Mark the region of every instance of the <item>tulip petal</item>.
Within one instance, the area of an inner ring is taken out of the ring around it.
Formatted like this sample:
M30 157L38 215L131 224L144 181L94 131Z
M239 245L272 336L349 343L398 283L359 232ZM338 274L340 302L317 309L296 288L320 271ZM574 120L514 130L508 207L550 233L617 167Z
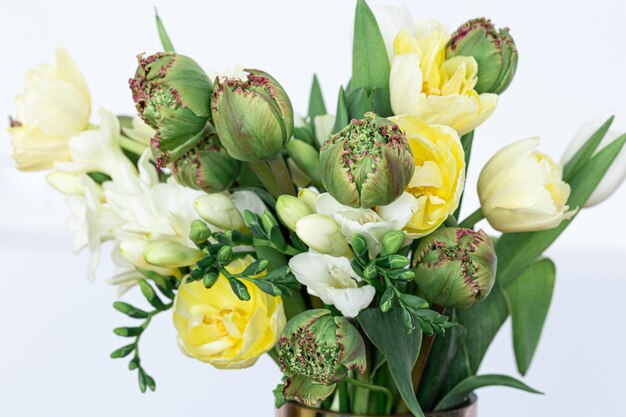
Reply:
M420 57L415 53L408 53L396 56L393 60L390 75L390 92L391 106L394 114L415 114L418 110L419 100L419 96L422 89L422 74L420 68Z

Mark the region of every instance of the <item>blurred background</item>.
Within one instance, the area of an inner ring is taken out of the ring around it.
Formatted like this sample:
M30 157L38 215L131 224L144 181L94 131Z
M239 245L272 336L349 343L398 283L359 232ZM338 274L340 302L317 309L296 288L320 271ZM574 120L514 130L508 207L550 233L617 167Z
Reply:
M219 371L183 356L178 350L170 317L158 317L142 340L142 363L157 382L157 393L140 394L134 373L126 370L127 360L109 360L108 353L125 343L111 329L128 322L111 307L117 291L105 283L112 271L106 254L96 283L86 282L87 253L71 254L71 235L65 228L67 209L63 197L45 183L43 173L19 173L13 166L9 137L0 131L0 260L3 292L0 308L0 416L167 416L172 415L273 416L273 390L281 375L271 360L262 357L256 367L239 371ZM290 94L296 111L305 114L312 74L317 73L325 94L327 109L334 111L337 89L349 79L351 60L351 31L355 0L278 1L212 0L202 2L155 0L91 2L22 0L3 3L0 24L4 52L0 80L0 116L14 113L12 98L22 90L26 71L41 62L52 62L54 47L65 46L83 72L92 93L93 115L100 106L119 114L134 112L127 81L135 69L137 53L160 50L152 9L157 6L178 52L191 56L209 71L225 72L239 66L259 67L273 74ZM626 132L626 55L622 50L626 40L626 5L619 0L569 1L388 0L385 4L405 5L416 18L438 18L452 30L471 17L487 16L499 26L510 26L521 56L513 85L501 96L497 112L476 132L463 213L468 214L478 206L475 188L479 169L496 150L512 141L533 136L542 137L541 150L558 160L579 126L592 119L605 119L615 114L614 128ZM553 304L538 351L525 381L547 395L536 396L504 388L487 388L479 391L480 417L580 415L621 416L625 373L622 295L626 292L624 209L626 205L626 186L601 205L582 212L547 254L557 263L558 275ZM515 373L510 327L507 323L489 351L481 373Z

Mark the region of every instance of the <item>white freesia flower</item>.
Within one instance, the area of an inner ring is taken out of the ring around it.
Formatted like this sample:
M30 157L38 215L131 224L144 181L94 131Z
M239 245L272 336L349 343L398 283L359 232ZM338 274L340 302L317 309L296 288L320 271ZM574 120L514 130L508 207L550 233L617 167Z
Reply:
M353 270L349 260L344 257L337 257L311 252L297 254L289 262L289 266L298 281L307 287L308 293L321 299L324 303L334 305L345 317L356 317L361 310L367 307L373 300L375 293L375 288L370 285L359 286L360 278Z
M381 243L383 235L392 230L402 230L417 210L418 206L416 198L406 192L389 205L378 207L376 211L372 209L356 208L345 206L336 201L329 193L324 193L319 196L316 205L317 212L331 217L340 225L342 232L348 242L356 234L360 234L366 239L370 256L375 257L382 249Z
M315 213L303 217L296 222L295 227L295 231L298 237L308 246L315 251L334 256L344 256L351 253L350 249L342 232L340 227L334 219L324 214Z
M131 139L146 146L150 146L150 142L155 134L155 130L149 126L138 116L134 116L132 119L130 128L122 128L124 134Z
M101 172L110 176L115 180L121 171L134 170L134 166L124 154L119 145L120 129L119 121L115 115L101 108L98 113L101 123L98 129L85 131L72 138L69 143L72 162L56 162L55 168L65 172L76 173Z
M8 131L11 136L14 150L13 157L19 170L29 171L50 169L56 161L66 161L71 159L67 141L87 127L90 115L90 96L83 76L65 49L60 48L55 51L55 61L53 65L40 64L27 73L24 92L15 98L17 109L16 119Z
M602 202L614 193L626 179L626 147L624 147L617 156L602 179L585 204L586 208L594 206ZM588 123L582 126L572 139L565 151L561 159L561 163L564 164L571 159L590 137L596 131L601 127L603 121L595 120ZM624 133L611 130L609 130L594 153L598 152Z
M335 115L331 114L326 114L314 117L313 123L315 128L315 133L317 144L321 147L326 141L326 140L331 133L335 123Z

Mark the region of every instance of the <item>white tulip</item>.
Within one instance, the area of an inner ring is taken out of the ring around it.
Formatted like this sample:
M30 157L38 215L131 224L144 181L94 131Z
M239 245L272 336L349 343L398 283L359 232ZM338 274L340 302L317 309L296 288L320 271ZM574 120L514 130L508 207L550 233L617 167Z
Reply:
M372 5L371 9L375 17L385 44L389 60L392 63L394 55L394 48L393 46L396 36L400 31L405 30L412 35L414 34L414 22L410 11L404 6L398 7L383 5Z
M311 252L299 254L290 259L289 266L294 275L299 282L307 287L308 293L321 299L324 303L334 305L345 317L356 317L361 310L369 306L375 295L375 288L370 285L359 286L360 278L353 270L349 260L344 257L337 257Z
M626 179L626 147L624 147L617 156L608 170L585 204L586 208L594 206L602 202L614 193ZM589 122L581 127L570 142L561 159L561 163L564 164L571 159L590 137L596 131L600 128L603 123L597 120ZM602 149L624 133L610 130L609 130L597 148L596 153Z
M316 205L316 212L332 217L340 225L342 234L348 242L354 234L360 234L366 239L370 256L375 257L382 249L381 242L385 233L392 230L402 230L417 210L418 204L415 197L406 192L389 205L379 207L375 210L345 206L336 201L329 193L324 193L319 196Z
M296 233L299 238L312 249L318 252L335 256L345 256L352 253L341 231L340 227L331 217L321 214L311 214L302 218L296 222Z
M577 210L570 210L566 204L570 194L570 186L562 180L562 166L554 162L550 157L535 150L540 143L537 137L513 143L501 149L489 160L481 172L478 181L478 192L483 213L493 228L506 233L543 230L557 227L562 221L573 217Z
M66 161L70 159L68 140L85 129L88 125L90 113L90 96L84 79L80 71L65 50L60 48L56 50L54 65L38 65L27 74L25 89L15 100L17 108L16 119L9 130L14 148L13 156L19 169L27 171L50 169L56 161Z

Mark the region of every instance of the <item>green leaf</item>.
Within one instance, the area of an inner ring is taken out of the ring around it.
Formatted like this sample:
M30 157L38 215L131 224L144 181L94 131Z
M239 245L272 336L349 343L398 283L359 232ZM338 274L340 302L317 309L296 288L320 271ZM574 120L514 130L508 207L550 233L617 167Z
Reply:
M141 392L144 393L146 392L147 384L146 375L147 377L147 375L143 369L144 368L139 367L138 370L138 380Z
M254 284L262 291L270 295L275 296L280 296L283 292L280 287L269 281L264 279L251 279L248 281Z
M542 394L541 392L534 389L510 376L493 374L486 375L477 375L471 376L462 381L451 390L437 405L434 410L439 411L449 409L458 405L463 402L466 397L472 392L477 389L488 386L506 386L537 394Z
M248 301L251 297L245 284L243 283L237 279L233 278L229 278L229 282L233 291L238 298L243 301Z
M152 287L148 282L144 280L140 280L139 283L141 291L145 297L152 306L158 310L164 310L166 307L157 295L155 291Z
M128 345L127 345L120 348L111 353L110 357L115 359L116 358L121 358L125 357L135 350L137 344L133 343Z
M116 335L123 337L134 337L142 333L144 329L143 327L118 327L113 330Z
M173 287L173 283L177 280L173 277L163 276L153 271L148 270L140 268L136 269L145 277L153 281L161 293L172 301L176 297L172 289Z
M308 116L313 122L313 118L320 115L325 115L327 112L324 101L322 93L317 76L314 74L311 88L308 109Z
M368 338L385 356L392 377L402 398L411 412L418 417L423 417L424 415L417 401L412 384L411 373L417 359L421 343L422 333L418 329L409 334L404 330L403 309L392 309L386 313L381 312L378 308L369 308L361 311L357 318Z
M568 182L582 167L592 156L595 151L608 131L615 117L611 116L585 143L566 163L563 168L563 179Z
M382 312L387 312L391 309L395 295L395 293L391 287L388 287L383 294L380 300L379 307Z
M513 342L518 370L523 375L527 372L539 341L544 324L551 302L556 276L556 269L554 263L549 259L545 258L536 262L526 269L506 290L511 310L513 338Z
M557 238L567 227L572 220L565 220L557 228L537 232L515 233L503 234L496 244L496 251L498 258L497 280L505 287L509 286L523 270L537 259ZM570 181L571 193L568 202L570 208L583 207L585 203L615 159L626 142L626 135L622 135L583 164Z
M150 314L127 303L118 301L113 303L113 307L118 311L132 318L144 319L148 317Z
M174 52L175 50L169 37L167 33L164 25L155 7L155 15L158 33L163 47L165 52Z
M371 88L375 87L388 89L389 81L390 67L385 45L378 24L374 15L369 7L364 0L358 0L357 3L354 28L353 55L351 89L357 89L362 87Z
M389 101L389 94L388 90L378 88L368 89L363 87L348 92L346 95L346 102L350 118L357 119L363 118L365 113L369 112L373 112L382 117L386 117L392 115L392 112Z
M350 120L345 98L345 92L343 88L344 87L340 87L338 98L335 121L332 131L333 134L338 132L348 125Z

